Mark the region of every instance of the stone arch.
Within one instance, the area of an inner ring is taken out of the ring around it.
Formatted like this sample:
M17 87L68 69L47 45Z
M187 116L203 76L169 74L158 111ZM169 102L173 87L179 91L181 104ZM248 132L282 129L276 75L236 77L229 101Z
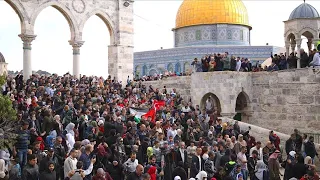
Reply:
M110 39L110 45L115 45L116 43L115 35L114 35L116 31L115 28L115 26L111 18L105 11L98 9L95 10L91 12L86 15L84 20L80 22L79 28L80 32L82 32L86 22L93 16L95 15L99 17L105 24L107 27L109 31Z
M313 29L308 27L303 28L302 30L300 30L298 34L299 34L299 37L304 36L308 38L312 38L316 37L317 33L316 30Z
M35 26L35 22L39 14L45 9L51 6L52 7L53 7L57 10L64 16L67 21L69 25L71 34L71 39L69 40L81 40L80 34L78 29L77 26L75 18L72 13L69 9L65 7L66 6L57 1L50 1L48 2L43 4L38 7L36 11L32 14L30 19L30 23L33 27Z
M10 0L5 0L17 14L19 18L20 21L21 33L26 33L27 29L26 27L26 23L24 23L29 21L29 20L24 8L23 7L19 1L16 1L14 2ZM18 3L15 3L16 2Z
M241 91L238 95L236 99L235 110L236 114L234 119L241 121L248 122L251 115L250 104L250 100L248 94L243 91Z
M286 41L290 42L290 40L293 40L297 38L297 35L295 33L291 32L287 34L286 35Z
M206 94L202 97L202 98L200 102L200 106L201 110L204 109L206 109L206 106L207 100L212 101L212 110L218 110L216 111L221 112L222 108L221 110L221 104L219 99L218 96L210 92Z

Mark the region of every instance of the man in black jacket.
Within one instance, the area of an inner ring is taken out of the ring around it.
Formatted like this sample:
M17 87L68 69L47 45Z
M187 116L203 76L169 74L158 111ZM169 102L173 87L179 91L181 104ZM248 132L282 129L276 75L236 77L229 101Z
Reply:
M179 149L178 147L176 154L177 152L177 156L176 160L177 160L176 164L178 164L178 162L182 162L183 164L183 166L182 166L187 173L188 171L188 166L189 168L188 162L188 158L187 151L185 147L185 142L180 142L179 145Z
M29 154L27 158L27 162L28 162L26 166L23 169L22 176L22 180L38 180L39 178L39 173L38 169L37 160L36 156L33 154Z
M305 151L306 155L311 157L314 163L314 159L316 155L318 158L318 154L315 147L314 142L314 137L312 136L310 136L308 142L305 143Z
M56 171L56 175L57 179L58 180L59 178L64 179L64 163L66 155L66 151L64 146L62 144L62 137L58 136L56 139L56 142L54 146L54 156L57 158L58 162L58 166L55 167Z
M253 157L249 157L248 162L248 168L250 179L253 179L255 173L255 169L258 159L258 151L254 150L253 149L252 156Z
M196 153L192 158L190 173L190 177L195 178L198 173L203 170L203 164L204 166L203 160L201 156L202 153L202 149L198 147L196 150Z
M142 165L140 164L136 167L136 171L132 173L128 176L127 180L140 180L142 175L144 171L144 169Z

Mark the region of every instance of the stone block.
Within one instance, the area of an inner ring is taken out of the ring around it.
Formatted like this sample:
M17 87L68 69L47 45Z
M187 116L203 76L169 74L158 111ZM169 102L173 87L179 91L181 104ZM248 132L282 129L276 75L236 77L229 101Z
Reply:
M299 99L295 96L285 96L286 102L289 104L298 104Z
M315 104L320 105L320 96L315 96Z
M285 114L278 114L277 117L278 120L286 120L287 119L287 115Z
M314 96L312 95L308 96L299 96L299 103L302 104L310 104L314 103Z
M306 121L313 121L317 120L317 116L313 115L315 116L311 116L307 115L308 116L303 116L303 120Z
M320 105L313 105L307 108L307 113L318 114L320 113Z
M290 121L297 121L298 117L297 119L297 115L291 115L291 114L287 116L287 120Z
M282 94L286 95L290 95L290 89L282 89Z
M277 119L277 114L269 114L269 118L270 120L274 120Z
M285 105L286 103L285 98L281 96L277 96L277 104L280 105Z

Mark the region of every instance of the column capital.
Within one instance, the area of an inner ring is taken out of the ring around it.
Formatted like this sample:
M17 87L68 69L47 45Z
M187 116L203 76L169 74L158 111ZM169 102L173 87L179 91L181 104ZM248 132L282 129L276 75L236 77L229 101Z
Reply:
M31 50L31 45L32 45L31 43L34 39L35 41L36 35L21 34L17 35L20 37L23 42L23 49L27 49Z
M78 41L70 40L69 43L73 48L73 55L79 55L80 53L80 49L81 47L84 43L84 41Z
M78 41L70 40L69 43L73 48L81 48L82 44L83 45L85 41Z

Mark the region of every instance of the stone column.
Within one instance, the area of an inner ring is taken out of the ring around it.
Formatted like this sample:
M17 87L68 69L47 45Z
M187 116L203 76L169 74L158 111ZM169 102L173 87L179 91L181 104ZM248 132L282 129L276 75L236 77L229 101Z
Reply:
M81 47L84 43L84 41L69 41L70 44L73 48L73 74L76 78L80 78L80 49Z
M22 39L23 43L23 77L24 81L28 80L32 74L32 67L31 54L32 46L31 42L36 39L36 35L20 34L21 35L17 35Z
M290 42L288 41L285 42L286 52L286 59L288 59L290 52Z
M133 48L132 46L112 45L108 47L108 74L115 78L117 81L121 81L124 86L128 77L128 75L131 79L133 75Z
M307 47L308 47L308 51L309 53L312 49L312 39L310 38L308 38Z
M297 68L301 68L301 66L300 61L302 60L300 60L301 56L300 52L302 39L296 39L297 47L297 59L298 57L297 62Z

